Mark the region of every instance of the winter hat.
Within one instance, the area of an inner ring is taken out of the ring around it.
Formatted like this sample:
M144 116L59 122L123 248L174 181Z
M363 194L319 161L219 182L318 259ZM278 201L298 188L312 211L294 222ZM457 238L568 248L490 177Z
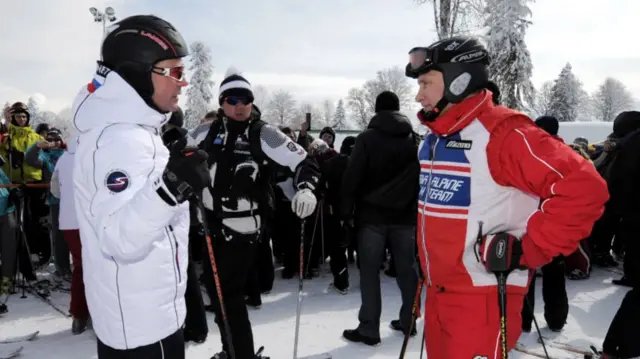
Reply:
M37 125L35 131L36 133L41 135L44 133L48 132L50 128L49 124L45 123L41 123Z
M315 139L310 145L310 151L311 155L318 155L323 153L329 150L329 146L324 140L320 139Z
M219 90L219 105L221 106L225 98L230 96L243 97L247 98L252 104L254 98L251 85L235 67L229 67L225 74L225 79L221 82Z
M613 121L613 132L615 136L621 138L635 130L640 128L640 112L636 111L624 111L619 114Z
M555 117L551 116L541 116L536 119L535 122L536 125L548 133L553 136L557 136L559 128L559 123L557 119Z
M180 107L175 111L173 112L168 122L168 124L173 125L177 127L183 127L184 123L184 114L181 108Z
M383 111L400 111L400 104L398 96L394 93L390 91L383 91L377 96L375 104L375 113Z
M353 150L354 145L355 147L356 137L354 136L348 136L343 139L340 149L340 154L350 156Z

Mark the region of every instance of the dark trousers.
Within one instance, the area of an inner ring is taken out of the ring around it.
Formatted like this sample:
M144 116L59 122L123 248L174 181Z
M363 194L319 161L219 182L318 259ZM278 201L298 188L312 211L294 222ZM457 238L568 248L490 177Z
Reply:
M73 260L72 280L71 285L71 293L70 312L74 318L83 319L88 319L89 313L85 293L85 288L83 280L82 249L79 230L65 230L62 231Z
M338 287L343 288L349 286L349 276L348 271L346 250L348 246L348 238L339 221L339 219L335 216L325 214L324 223L325 249L325 255L331 258L330 261L330 268L334 278L334 282Z
M0 216L0 255L2 256L2 260L0 273L0 277L4 277L13 280L15 276L20 236L17 235L16 211Z
M624 259L623 263L624 275L630 282L634 288L640 288L640 233L640 224L638 220L640 213L632 212L624 215L620 223L618 230L616 234L624 246Z
M360 334L373 338L380 338L379 332L381 311L380 269L387 241L391 248L392 255L394 256L397 273L396 281L400 290L402 299L402 305L400 309L399 318L402 326L408 331L411 323L411 314L418 281L415 250L416 246L415 235L415 226L403 225L375 225L365 224L358 229L358 253L360 265L361 306L359 313L359 323L358 330Z
M281 209L276 213L277 219L274 225L274 233L279 239L283 252L283 262L284 270L293 273L297 273L299 269L299 253L301 237L301 229L300 231L301 222L299 218L291 211L290 207ZM305 257L303 262L307 261L309 251L308 241L310 237L305 236ZM313 216L309 216L306 222L312 222L316 218Z
M69 274L71 273L70 251L64 237L62 232L59 228L59 220L60 208L59 204L52 204L50 207L50 221L51 225L50 234L52 246L54 250L54 262L56 270L60 275Z
M31 254L38 254L41 258L41 263L47 263L51 258L52 250L49 229L45 222L48 222L49 211L49 207L46 203L46 199L48 191L47 189L29 187L24 189L25 197L24 228Z
M544 302L544 316L549 328L554 329L562 329L566 322L568 315L569 306L565 283L565 275L563 257L556 257L553 261L542 267L542 295ZM535 285L536 277L534 276L531 282L522 310L522 322L523 330L530 331L533 318L535 303ZM530 305L530 307L527 302L527 298Z
M185 359L185 350L182 328L173 334L155 343L133 349L123 350L114 349L104 344L98 338L98 359L139 359L143 358L148 359Z
M615 315L606 334L603 344L603 349L604 353L623 359L636 357L640 357L640 341L638 341L638 326L640 322L640 290L636 288L629 291L625 296L618 311Z
M208 334L208 326L206 318L206 314L203 301L198 278L195 268L194 262L190 260L188 265L187 278L187 282L185 294L186 314L184 331L185 329L185 335L192 338Z
M592 255L595 256L609 255L612 248L612 241L620 222L620 217L613 209L611 205L607 203L603 215L595 222L591 233L588 239Z
M275 277L275 270L273 262L273 256L270 244L269 231L265 230L261 235L261 239L257 246L257 253L250 273L246 285L246 295L252 298L260 298L261 293L268 292L272 290Z
M236 357L233 359L254 359L255 353L252 330L247 308L245 302L245 286L257 253L258 241L251 242L240 239L236 241L227 241L222 238L213 237L212 246L215 256L223 300L231 332ZM224 351L228 352L227 336L215 286L211 264L209 260L204 260L203 264L205 285L216 315L215 320L221 334L221 338Z

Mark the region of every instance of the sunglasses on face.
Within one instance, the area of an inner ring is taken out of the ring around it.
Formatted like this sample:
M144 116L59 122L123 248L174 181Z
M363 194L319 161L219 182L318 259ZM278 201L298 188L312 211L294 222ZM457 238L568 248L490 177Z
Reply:
M239 104L246 105L250 103L250 101L245 97L230 96L225 98L225 102L230 105L234 106Z
M163 68L157 67L153 67L153 72L160 75L164 76L169 77L177 81L183 81L184 77L184 66L179 66L175 67Z

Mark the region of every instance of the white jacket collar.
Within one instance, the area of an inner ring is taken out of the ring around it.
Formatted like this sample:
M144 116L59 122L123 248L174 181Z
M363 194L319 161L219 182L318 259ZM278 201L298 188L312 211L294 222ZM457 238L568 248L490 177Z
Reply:
M86 132L94 128L103 127L110 124L122 123L137 124L159 128L167 122L170 114L162 114L148 106L135 90L123 79L116 72L107 70L100 66L92 82L81 89L72 106L74 127L81 133Z

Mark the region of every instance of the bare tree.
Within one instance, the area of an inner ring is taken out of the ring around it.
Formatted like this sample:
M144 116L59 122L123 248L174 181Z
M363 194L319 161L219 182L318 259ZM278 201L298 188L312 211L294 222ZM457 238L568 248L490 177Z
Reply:
M623 83L616 79L610 77L605 79L604 83L600 85L598 89L593 96L593 108L595 117L599 120L609 122L613 121L618 114L629 109L633 108L634 100L632 95Z
M285 90L279 90L274 93L269 102L268 107L269 109L267 118L268 118L267 122L278 125L289 125L295 120L297 112L296 109L296 102L292 93Z
M414 0L415 4L422 5L428 3L432 4L436 30L439 39L444 39L456 35L466 33L482 26L483 18L482 14L484 7L484 0Z
M369 122L371 115L366 98L366 92L361 88L353 88L349 90L347 98L347 107L351 112L356 124L358 128L362 129L366 128Z
M374 113L376 97L383 91L390 91L396 94L399 99L401 109L407 108L413 101L412 88L403 70L396 66L391 68L384 69L377 72L376 78L368 81L363 85L363 89L365 92L365 97L368 107L369 113Z
M546 115L550 114L552 97L552 90L554 85L553 81L546 81L541 85L540 89L536 89L534 96L533 101L530 105L530 110L533 116L537 117Z
M269 91L265 86L261 85L256 85L258 86L253 87L252 91L254 96L254 103L263 113L268 111L269 97Z

